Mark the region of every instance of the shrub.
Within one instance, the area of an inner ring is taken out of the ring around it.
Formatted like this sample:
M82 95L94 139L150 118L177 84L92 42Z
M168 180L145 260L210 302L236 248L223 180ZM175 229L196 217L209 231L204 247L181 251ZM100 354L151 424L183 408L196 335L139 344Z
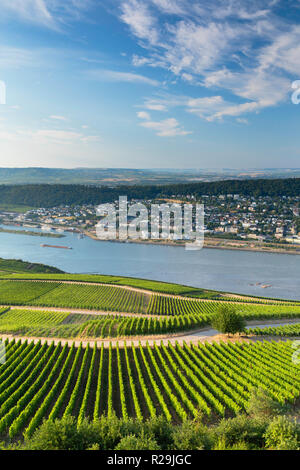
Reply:
M160 448L156 441L152 438L143 434L140 436L130 435L123 437L119 443L115 448L115 450L160 450Z
M89 440L91 426L86 421L82 425L81 430L77 430L77 422L72 416L68 416L60 420L50 421L52 420L45 421L41 426L34 434L32 438L25 441L25 448L36 450L78 450L85 449Z
M279 414L283 409L282 405L275 401L269 393L264 388L258 387L260 388L252 388L250 398L248 403L247 410L248 414L254 416L258 418L270 418Z
M181 450L200 450L209 449L210 447L209 435L206 427L202 423L194 421L190 421L186 420L180 425L175 427L173 434L174 447L173 448Z
M260 419L251 418L246 415L238 415L237 417L229 419L222 419L218 425L211 429L211 437L216 446L219 446L219 450L221 450L220 446L222 445L227 449L231 448L241 443L241 441L245 442L253 449L261 448L264 443L264 434L268 425L268 421Z
M279 416L275 417L269 425L264 435L267 448L277 450L299 450L300 445L299 440L299 427L296 423L296 421L292 421L285 416Z
M250 444L243 440L239 441L231 446L227 443L225 436L218 438L217 444L214 446L213 450L251 450L251 448Z

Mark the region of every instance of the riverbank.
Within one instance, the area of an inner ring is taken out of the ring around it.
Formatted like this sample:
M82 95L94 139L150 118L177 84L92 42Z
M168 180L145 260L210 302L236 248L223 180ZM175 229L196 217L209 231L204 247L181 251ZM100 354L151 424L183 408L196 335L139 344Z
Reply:
M260 242L234 240L214 238L205 238L204 243L204 248L226 250L245 251L269 253L300 255L300 247L291 244L285 245L264 244ZM160 239L154 240L150 239L146 240L139 239L135 240L131 239L124 240L115 239L117 240L110 240L111 242L124 243L130 243L161 246L185 247L186 243L191 243L191 242L179 240L175 241L171 240L164 240ZM90 231L85 230L84 234L90 238L97 241L105 241L99 239L95 233Z
M0 233L4 233L15 234L24 235L35 236L51 238L62 238L66 236L62 234L58 234L47 232L36 232L28 230L20 230L8 229L0 228Z

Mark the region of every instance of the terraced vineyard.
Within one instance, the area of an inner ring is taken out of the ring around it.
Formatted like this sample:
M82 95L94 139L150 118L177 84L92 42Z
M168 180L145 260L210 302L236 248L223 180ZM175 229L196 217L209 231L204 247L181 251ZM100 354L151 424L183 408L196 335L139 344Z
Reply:
M180 298L157 295L153 295L148 305L147 314L164 315L170 315L174 316L179 315L203 314L208 316L214 313L221 304L228 304L228 302L212 301L199 301ZM265 305L250 303L248 304L244 302L240 304L234 303L236 309L247 319L256 318L265 318L283 315L288 318L289 317L300 316L300 305L296 304L292 305L288 304L263 304Z
M209 319L202 316L182 316L163 318L136 317L112 315L102 315L104 316L81 314L71 314L60 312L53 312L33 310L10 310L4 309L2 315L0 310L0 333L5 334L11 334L35 337L78 338L91 338L124 337L142 335L157 335L165 333L170 333L189 330L206 326Z
M186 418L196 416L199 409L210 420L218 416L233 415L246 407L251 387L262 386L280 403L293 402L300 396L300 383L299 366L293 364L291 358L293 350L290 343L224 344L208 344L196 346L174 346L134 347L99 349L95 347L80 348L66 346L13 342L6 342L7 356L6 364L0 366L0 432L3 437L8 434L12 438L24 434L31 435L44 418L52 418L74 415L80 423L85 416L95 420L104 413L110 415L114 413L125 418L132 416L140 419L162 414L171 422L180 422Z
M231 301L216 301L192 300L184 298L153 294L140 291L107 285L79 284L72 284L56 282L30 281L2 281L0 283L0 304L7 305L28 305L46 307L71 308L97 310L111 312L146 313L152 315L177 316L191 317L191 323L195 323L193 317L202 317L201 323L206 322L208 317L212 315L220 305ZM235 307L246 319L255 318L295 317L300 315L300 305L295 303L267 304L256 303L234 302Z
M149 297L141 292L128 290L120 287L73 284L64 284L56 282L20 281L0 281L0 304L19 305L31 305L57 307L67 307L83 309L93 309L106 311L140 313L145 313L147 308Z

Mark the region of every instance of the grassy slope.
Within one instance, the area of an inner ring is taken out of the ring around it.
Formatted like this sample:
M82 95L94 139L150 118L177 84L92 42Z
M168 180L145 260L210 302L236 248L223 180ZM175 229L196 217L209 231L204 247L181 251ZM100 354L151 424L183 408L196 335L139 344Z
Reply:
M10 259L6 259L0 258L0 272L1 276L6 275L13 275L16 273L20 274L25 273L30 273L30 277L31 276L37 273L52 273L54 274L59 273L63 273L64 272L54 267L36 263L25 262L21 260Z

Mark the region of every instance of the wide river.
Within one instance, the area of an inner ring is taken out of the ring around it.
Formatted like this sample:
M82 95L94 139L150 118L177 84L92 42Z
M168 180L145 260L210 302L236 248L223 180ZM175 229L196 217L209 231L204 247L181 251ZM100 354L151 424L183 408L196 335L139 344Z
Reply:
M215 249L204 249L200 251L187 251L182 247L158 246L142 244L96 241L87 237L80 239L77 234L67 233L65 238L50 238L17 234L0 233L0 257L7 258L12 258L52 265L70 273L97 273L128 276L172 282L218 290L263 296L292 299L300 299L300 255L291 255ZM72 250L58 249L41 247L41 244L62 245L72 247ZM262 284L270 286L262 289Z

